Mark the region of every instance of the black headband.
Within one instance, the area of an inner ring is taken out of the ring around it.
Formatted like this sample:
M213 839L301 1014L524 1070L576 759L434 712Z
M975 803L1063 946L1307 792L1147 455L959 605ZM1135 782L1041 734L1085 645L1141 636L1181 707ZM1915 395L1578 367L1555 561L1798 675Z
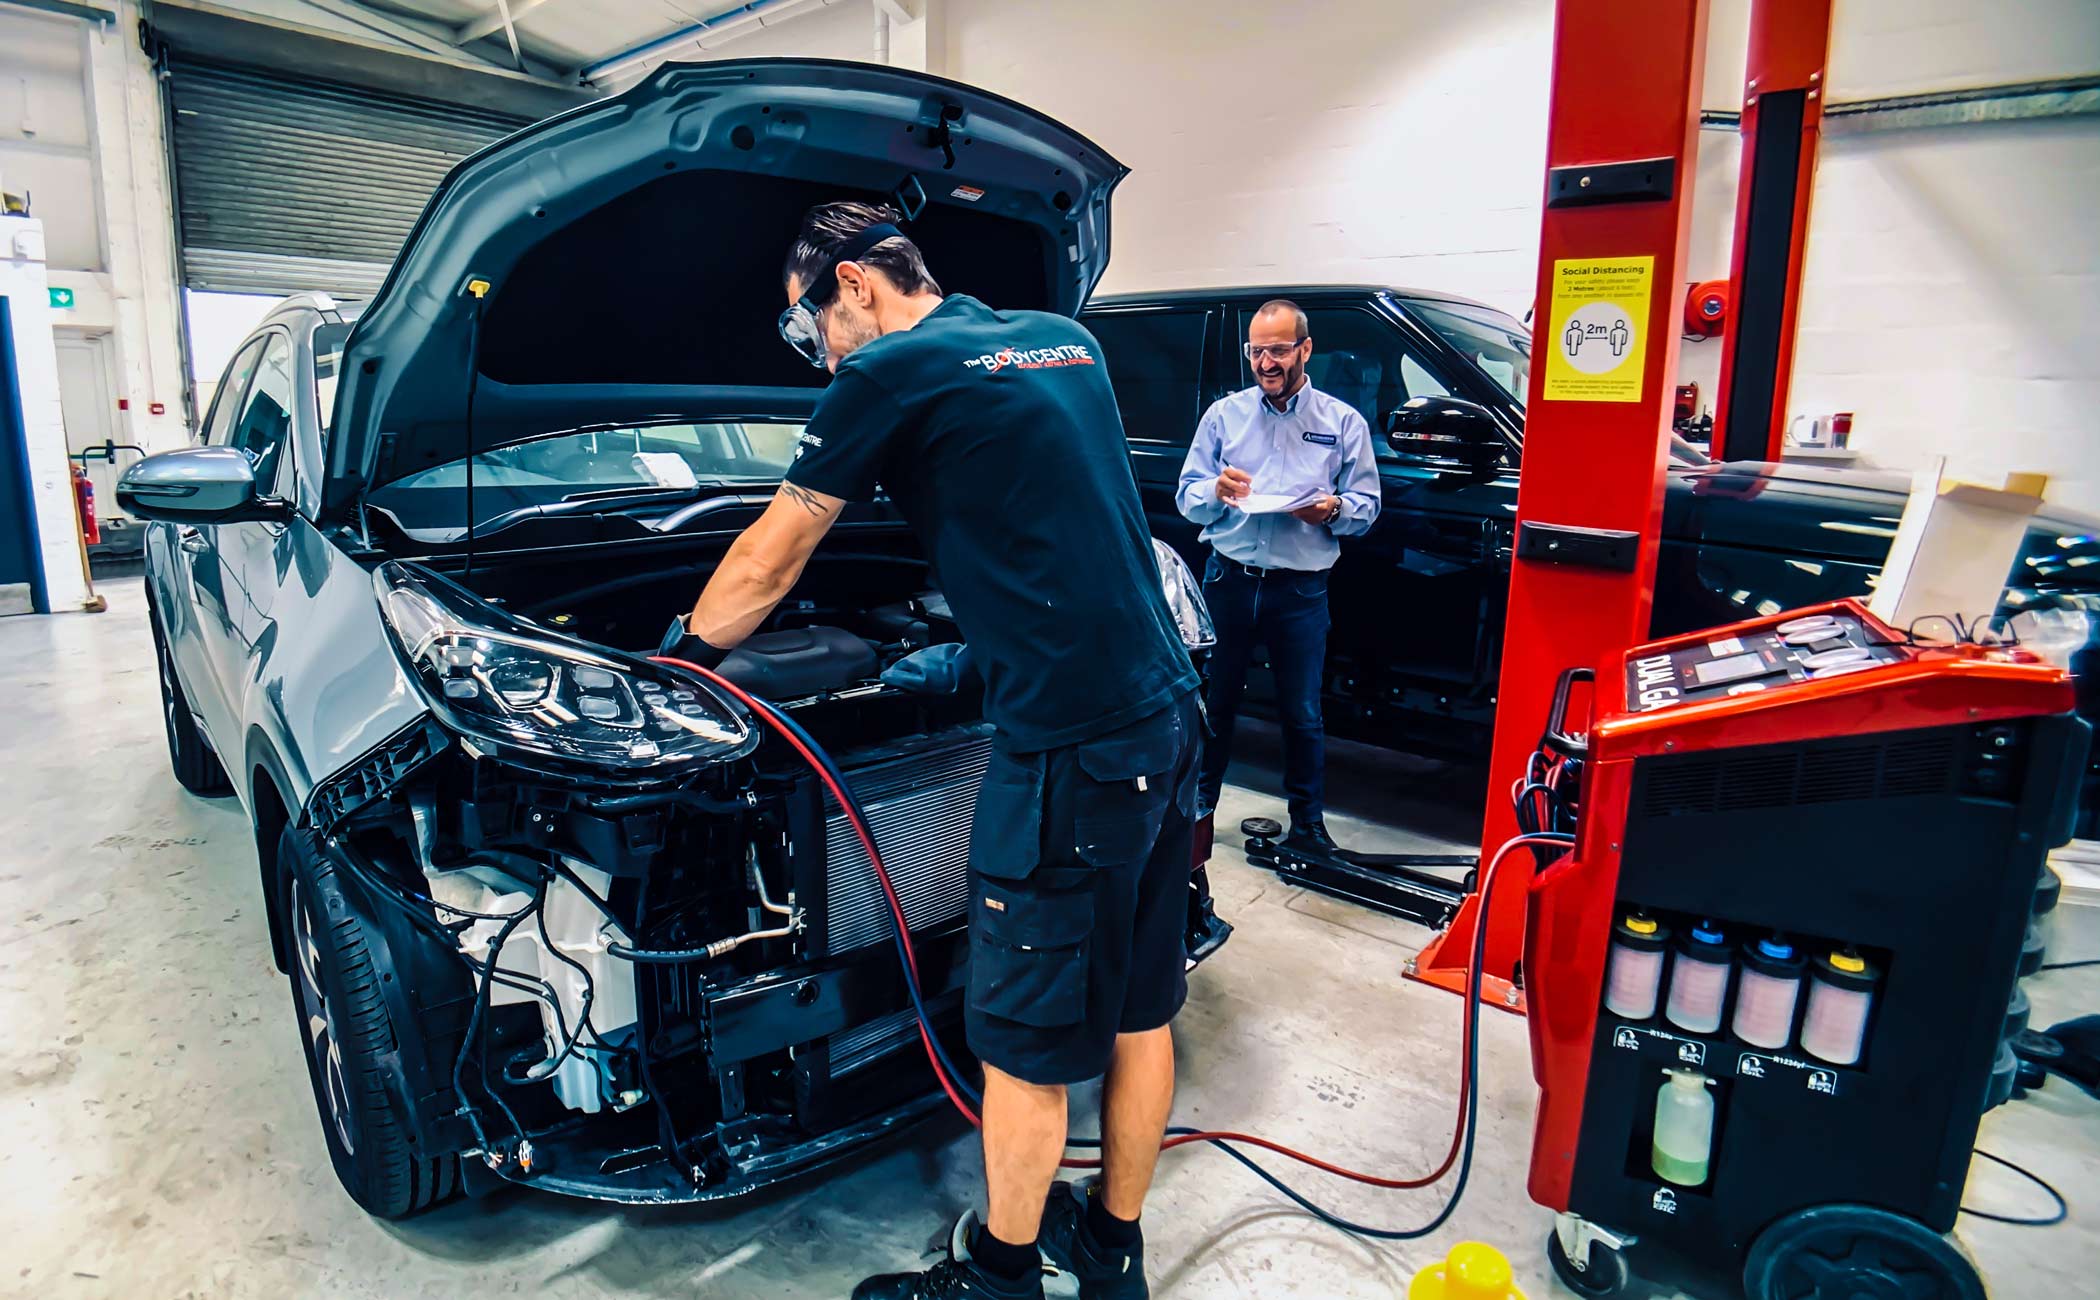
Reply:
M803 295L813 306L821 306L836 293L837 281L833 273L840 263L856 260L878 245L892 238L902 238L904 233L891 223L878 223L867 227L845 240L830 259L814 274Z

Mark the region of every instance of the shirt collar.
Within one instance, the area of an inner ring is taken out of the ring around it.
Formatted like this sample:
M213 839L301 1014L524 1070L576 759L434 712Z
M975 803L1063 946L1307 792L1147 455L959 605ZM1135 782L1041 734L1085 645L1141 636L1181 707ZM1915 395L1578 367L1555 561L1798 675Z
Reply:
M1284 405L1280 411L1268 401L1266 395L1257 384L1255 388L1257 405L1264 412L1279 417L1294 414L1301 403L1314 388L1308 377L1293 394L1285 400Z

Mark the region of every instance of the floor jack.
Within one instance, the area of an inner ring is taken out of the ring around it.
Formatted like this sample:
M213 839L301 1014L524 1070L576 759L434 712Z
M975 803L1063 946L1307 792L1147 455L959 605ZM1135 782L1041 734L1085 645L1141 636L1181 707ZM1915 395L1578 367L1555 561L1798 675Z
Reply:
M1463 898L1475 888L1479 857L1471 855L1368 854L1343 849L1333 854L1310 853L1284 843L1282 825L1272 818L1254 817L1241 821L1246 861L1272 870L1291 883L1351 901L1442 932L1451 922Z

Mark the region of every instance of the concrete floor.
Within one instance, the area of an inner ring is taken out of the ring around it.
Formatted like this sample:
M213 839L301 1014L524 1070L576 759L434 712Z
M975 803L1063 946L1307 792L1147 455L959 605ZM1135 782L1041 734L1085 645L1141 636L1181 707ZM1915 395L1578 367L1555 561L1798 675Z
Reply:
M979 1195L976 1146L956 1123L928 1127L845 1168L727 1209L628 1210L521 1192L449 1207L399 1226L370 1221L337 1188L327 1162L282 978L270 967L248 830L236 804L187 797L168 774L139 583L110 582L108 615L0 619L0 1026L0 1214L11 1258L0 1268L0 1294L50 1296L488 1296L843 1297L867 1270L908 1265L927 1238ZM1213 882L1237 937L1196 975L1181 1029L1180 1121L1247 1127L1378 1170L1409 1174L1430 1168L1448 1140L1459 1002L1398 978L1426 931L1286 886L1240 859L1236 825L1247 814L1281 815L1272 777L1273 739L1255 732L1226 800ZM1313 1222L1213 1151L1169 1155L1146 1217L1155 1296L1391 1297L1454 1241L1477 1237L1507 1250L1530 1296L1561 1295L1539 1251L1549 1219L1523 1193L1533 1096L1522 1021L1493 1012L1484 1017L1482 1130L1470 1194L1450 1223L1426 1242L1368 1245ZM2075 1297L2100 1273L2099 1103L2055 1081L2037 1096L1987 1117L1982 1146L2034 1168L2071 1198L2070 1222L2039 1230L1964 1219L1960 1233L2000 1296ZM1355 847L1436 851L1469 835L1467 781L1418 762L1342 747L1334 759L1335 831ZM1439 1193L1382 1193L1309 1177L1302 1181L1336 1210L1379 1224L1418 1224L1436 1211ZM2100 968L2044 975L2031 983L2037 1025L2078 1014L2100 1002ZM1980 1161L1969 1203L2020 1215L2043 1209L2039 1195ZM2100 955L2100 908L2071 908L2057 934L2058 957Z

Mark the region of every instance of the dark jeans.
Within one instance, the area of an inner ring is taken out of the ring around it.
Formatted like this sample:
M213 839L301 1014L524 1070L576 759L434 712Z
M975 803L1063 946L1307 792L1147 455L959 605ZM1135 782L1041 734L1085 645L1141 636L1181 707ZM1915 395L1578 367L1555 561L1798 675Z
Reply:
M1203 590L1216 629L1217 643L1209 662L1209 683L1206 701L1213 740L1205 746L1198 791L1205 807L1215 808L1229 758L1237 711L1255 645L1267 645L1284 739L1284 788L1293 825L1317 822L1323 818L1324 750L1321 691L1329 618L1327 573L1277 570L1258 578L1213 551L1206 567Z

